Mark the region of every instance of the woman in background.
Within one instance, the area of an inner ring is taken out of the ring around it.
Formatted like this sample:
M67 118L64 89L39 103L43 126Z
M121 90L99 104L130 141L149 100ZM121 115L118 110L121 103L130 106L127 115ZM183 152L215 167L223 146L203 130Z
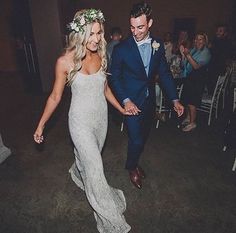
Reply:
M183 65L184 69L183 71L183 75L186 79L183 90L183 102L186 107L186 117L182 123L183 126L182 131L187 132L193 130L196 126L196 108L200 105L201 101L202 94L206 83L206 67L210 60L211 56L209 49L207 48L208 40L207 36L204 32L200 32L196 34L194 42L194 48L190 50L182 45L180 47L180 51L182 55Z

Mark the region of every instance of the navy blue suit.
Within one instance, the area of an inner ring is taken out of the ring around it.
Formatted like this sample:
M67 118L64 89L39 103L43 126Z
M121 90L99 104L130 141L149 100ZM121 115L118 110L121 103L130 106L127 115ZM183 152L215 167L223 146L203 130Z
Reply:
M149 67L149 71L147 75L136 43L132 35L115 47L113 51L112 57L110 82L113 90L116 96L122 104L124 99L128 98L142 111L139 115L131 116L126 116L126 121L129 139L128 144L128 152L126 164L126 168L129 170L133 170L137 167L140 155L143 149L147 136L149 132L155 108L155 75L159 75L161 85L170 100L178 99L174 82L166 61L164 46L160 39L152 38L152 44L154 40L160 45L158 49L152 52Z

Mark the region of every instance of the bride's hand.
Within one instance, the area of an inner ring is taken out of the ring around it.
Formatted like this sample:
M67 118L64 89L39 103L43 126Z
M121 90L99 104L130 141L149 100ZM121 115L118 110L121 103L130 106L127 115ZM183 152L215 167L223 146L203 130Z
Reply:
M38 127L35 132L33 136L35 142L39 144L43 142L44 138L42 134L43 134L43 131L44 127Z
M121 113L124 115L138 115L140 113L133 114L132 112L128 111L127 111L123 108ZM140 110L139 109L139 111L140 111Z

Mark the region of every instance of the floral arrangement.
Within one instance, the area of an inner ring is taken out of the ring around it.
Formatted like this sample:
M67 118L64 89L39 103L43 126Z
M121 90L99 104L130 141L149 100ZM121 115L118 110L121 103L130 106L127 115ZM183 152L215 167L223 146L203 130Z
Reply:
M102 22L106 21L105 20L103 13L102 14L101 10L91 9L89 9L84 12L77 18L75 19L70 23L67 26L70 31L75 31L76 33L81 32L83 33L84 31L84 26L93 22L96 20L98 20Z
M159 49L160 45L160 43L159 43L155 40L152 42L153 54Z

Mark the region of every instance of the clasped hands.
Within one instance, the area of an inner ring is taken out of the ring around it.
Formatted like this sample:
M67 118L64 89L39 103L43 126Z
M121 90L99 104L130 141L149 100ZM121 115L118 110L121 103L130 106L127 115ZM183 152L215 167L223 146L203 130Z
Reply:
M128 115L137 115L142 111L131 101L127 101L124 105L125 113L123 114ZM184 111L184 108L181 103L177 100L175 102L174 100L173 106L174 104L174 109L176 112L179 118L183 113Z
M129 100L130 101L127 101L124 105L125 113L123 114L128 115L138 115L141 111L133 102Z

